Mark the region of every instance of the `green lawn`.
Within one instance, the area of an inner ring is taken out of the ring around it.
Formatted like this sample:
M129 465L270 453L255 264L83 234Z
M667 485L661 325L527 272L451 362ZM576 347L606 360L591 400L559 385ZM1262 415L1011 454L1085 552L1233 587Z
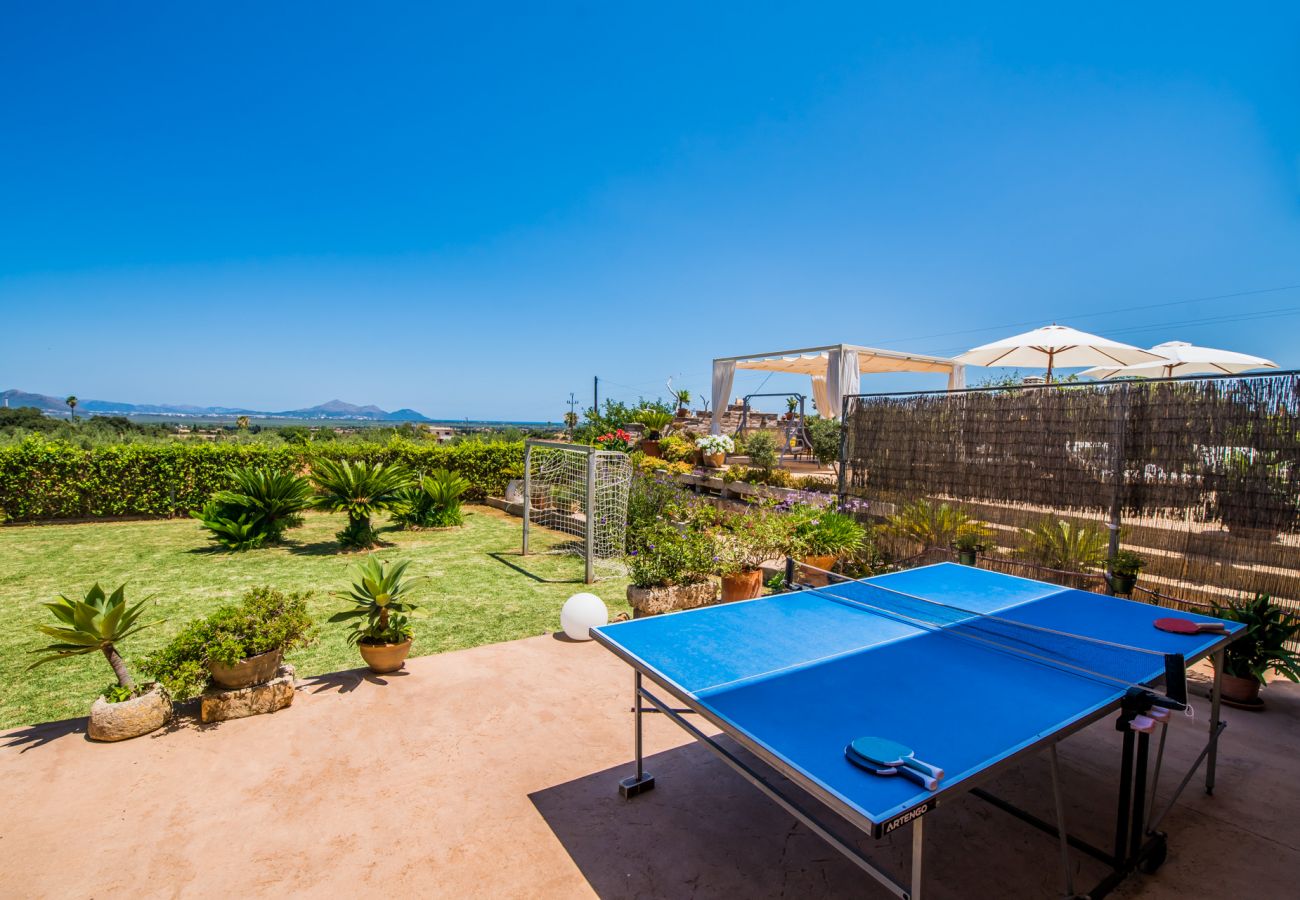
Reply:
M359 652L344 642L344 625L326 625L323 620L346 604L330 594L349 584L349 569L361 556L340 553L333 537L344 517L313 512L283 546L234 554L215 551L195 520L171 520L0 528L0 728L85 715L94 697L114 678L102 655L50 662L28 673L29 652L47 640L33 626L54 619L41 604L61 593L82 593L97 580L108 589L126 581L128 601L154 595L144 620L163 619L165 623L132 637L120 649L130 664L161 644L187 622L235 598L249 586L267 584L283 590L315 591L311 609L323 629L316 645L289 654L301 676L360 667ZM414 598L429 615L416 620L412 656L429 654L559 630L559 611L567 596L581 590L582 559L571 556L519 556L520 521L485 507L467 507L465 527L446 531L407 532L386 529L380 556L411 559L409 575L429 576L415 587ZM625 580L608 580L591 587L615 613L626 611ZM554 542L546 532L536 529L534 547Z

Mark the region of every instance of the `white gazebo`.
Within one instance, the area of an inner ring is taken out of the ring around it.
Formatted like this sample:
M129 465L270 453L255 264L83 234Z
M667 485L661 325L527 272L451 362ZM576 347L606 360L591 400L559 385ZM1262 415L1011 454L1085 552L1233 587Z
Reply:
M714 359L712 373L712 410L711 432L721 432L721 419L729 402L736 369L767 371L810 376L812 384L812 393L820 414L827 417L839 418L843 397L860 393L860 375L897 372L937 373L948 375L948 390L965 388L965 365L948 358L892 351L847 344L833 345Z

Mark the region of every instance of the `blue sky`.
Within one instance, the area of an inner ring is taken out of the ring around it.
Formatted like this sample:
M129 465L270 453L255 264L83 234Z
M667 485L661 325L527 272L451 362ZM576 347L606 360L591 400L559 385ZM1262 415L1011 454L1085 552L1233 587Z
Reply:
M712 357L843 341L945 355L1053 320L1142 345L1175 338L1264 355L1300 367L1300 15L1297 4L934 5L622 4L468 5L396 4L4 4L0 41L0 319L4 324L0 386L102 399L292 408L336 398L451 417L559 418L570 390L589 398L593 374L616 396L659 395L665 379L704 392ZM864 388L940 387L935 376L866 378ZM763 379L738 375L737 394ZM803 386L774 377L766 390Z

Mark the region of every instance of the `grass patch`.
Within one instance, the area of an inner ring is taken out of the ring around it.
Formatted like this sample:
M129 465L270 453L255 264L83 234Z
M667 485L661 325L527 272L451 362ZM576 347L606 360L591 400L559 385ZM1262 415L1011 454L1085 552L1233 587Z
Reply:
M91 702L113 677L100 655L53 662L28 673L32 651L47 641L33 626L53 619L42 605L61 593L79 596L97 580L108 590L126 580L129 602L155 595L141 621L164 619L165 623L131 638L121 648L129 666L166 641L189 621L237 598L248 587L265 584L286 591L314 590L310 611L323 628L319 643L288 655L301 677L362 666L357 650L345 643L346 626L325 624L326 617L346 604L330 593L348 587L349 569L361 556L340 553L333 534L345 523L342 515L310 513L303 527L289 532L285 545L235 554L215 551L197 522L187 519L0 528L0 729L86 715ZM557 631L561 605L570 594L583 590L581 558L570 556L519 556L520 522L488 507L467 507L464 527L448 530L408 532L387 528L381 536L393 545L376 551L378 556L410 558L409 575L429 576L416 585L412 597L429 615L415 620L413 657ZM614 613L626 611L625 580L610 580L591 586ZM541 529L533 530L534 547L553 546L557 539Z

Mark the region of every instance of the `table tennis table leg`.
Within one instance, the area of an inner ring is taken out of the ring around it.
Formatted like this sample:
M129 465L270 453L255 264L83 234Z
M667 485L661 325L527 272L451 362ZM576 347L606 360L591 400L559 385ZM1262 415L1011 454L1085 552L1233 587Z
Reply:
M911 900L921 900L922 896L923 853L924 836L923 827L924 817L918 817L912 821L912 849L910 895Z
M1206 774L1206 793L1212 795L1214 791L1217 756L1217 744L1220 731L1220 712L1221 686L1224 658L1224 652L1221 648L1212 655L1214 674L1211 698L1211 706L1209 746Z
M654 785L654 776L644 771L643 756L643 716L642 677L640 672L634 672L634 739L636 766L636 776L621 779L619 786L619 793L625 800L652 789Z
M1050 767L1056 811L1057 827L1060 843L1065 891L1066 898L1075 896L1074 892L1069 850L1069 837L1066 825L1064 807L1060 782L1057 747L1054 742L1050 747Z

